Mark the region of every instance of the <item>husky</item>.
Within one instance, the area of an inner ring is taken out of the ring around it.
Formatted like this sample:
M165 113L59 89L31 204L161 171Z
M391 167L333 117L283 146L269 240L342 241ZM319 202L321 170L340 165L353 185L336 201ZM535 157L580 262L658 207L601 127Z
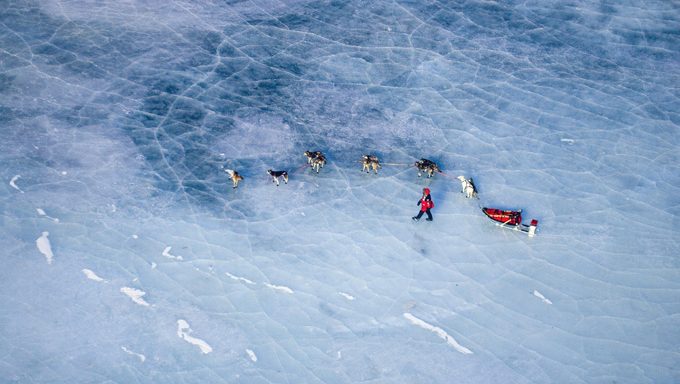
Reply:
M244 179L239 173L234 170L229 169L225 169L225 171L229 176L229 177L232 181L234 189L238 187L239 182L243 180Z
M318 156L312 161L312 169L315 169L318 174L321 168L323 168L326 162L326 157L322 154Z
M322 152L318 151L313 152L305 151L304 153L307 158L308 164L310 164L313 170L315 170L318 174L321 168L323 168L326 162L326 159Z
M365 171L366 173L370 173L370 169L372 168L376 175L377 173L378 175L378 169L382 167L381 166L378 157L373 155L363 155L361 161L363 166L362 168L362 172Z
M310 164L311 165L314 159L318 157L323 156L322 152L318 151L305 151L304 154L306 156L308 164Z
M433 177L434 172L441 172L437 164L430 160L423 158L422 158L414 163L414 165L418 170L418 177L421 177L422 173L427 173L429 178Z
M477 191L472 178L468 179L467 179L463 176L458 176L457 179L460 180L462 189L461 193L464 193L466 198L478 198Z
M272 182L276 183L277 188L278 187L280 183L279 182L279 178L283 178L283 179L286 185L288 182L288 175L287 171L274 171L270 169L266 171L272 178Z

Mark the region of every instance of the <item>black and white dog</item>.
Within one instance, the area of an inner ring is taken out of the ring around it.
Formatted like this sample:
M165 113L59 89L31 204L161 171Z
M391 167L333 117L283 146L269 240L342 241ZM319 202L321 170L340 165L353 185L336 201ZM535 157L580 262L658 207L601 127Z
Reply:
M313 170L319 173L321 167L322 169L326 163L326 158L321 151L316 151L313 152L309 151L305 151L304 154L307 158L308 164L310 164Z
M421 160L416 161L414 165L418 170L418 177L421 177L422 173L427 173L429 178L433 177L434 172L441 172L440 168L433 161L423 158L419 159Z
M477 190L475 186L472 178L468 179L467 179L463 176L458 176L457 178L461 183L462 189L461 193L464 193L466 198L478 198L477 194Z
M307 159L308 164L312 164L314 159L324 155L319 151L305 151L304 154Z
M276 183L277 188L278 187L280 183L279 182L279 178L283 178L283 179L286 185L288 182L288 175L287 171L274 171L270 169L266 171L272 178L272 182Z

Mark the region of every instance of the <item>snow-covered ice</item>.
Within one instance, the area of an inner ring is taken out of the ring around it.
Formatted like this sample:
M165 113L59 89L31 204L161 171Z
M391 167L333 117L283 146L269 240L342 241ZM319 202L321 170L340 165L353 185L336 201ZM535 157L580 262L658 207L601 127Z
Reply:
M355 300L355 297L347 293L343 292L339 292L337 293L348 300Z
M51 243L48 237L50 232L44 231L41 236L36 239L36 244L38 251L44 255L48 264L52 263L54 256L51 245Z
M21 193L24 193L24 191L19 188L16 183L21 177L21 175L14 175L11 179L9 183L9 185L13 188L17 190Z
M534 290L533 293L533 295L540 299L540 300L546 304L553 304L551 300L547 299L544 295L536 290Z
M292 289L286 286L270 284L271 283L264 283L265 286L273 290L289 294L293 294L294 292Z
M163 256L170 259L182 261L183 259L183 257L178 255L174 255L170 253L170 252L172 248L171 246L166 246L168 247L165 247L162 253Z
M38 215L49 219L55 222L55 223L59 223L59 219L57 218L52 217L48 215L47 214L42 208L36 208L36 213L37 211Z
M213 351L212 347L205 341L195 337L189 335L193 332L186 320L181 319L177 321L178 327L177 331L177 335L188 343L198 346L203 354L207 354Z
M226 274L230 279L248 284L253 285L257 284L256 283L249 279L243 277L237 276L234 275L228 272L225 272L225 276Z
M246 352L249 358L252 362L257 362L257 357L255 353L255 352L250 349L246 349Z
M120 292L124 294L130 298L134 302L142 306L149 306L149 303L144 300L143 296L146 295L146 292L135 288L129 287L120 287Z
M82 271L88 279L93 280L99 282L105 282L106 280L100 277L93 271L89 269L85 268L81 270Z
M438 327L428 323L410 313L404 313L403 315L408 321L417 326L432 332L444 340L456 350L461 353L466 354L474 354L471 350L461 345L451 336L447 332L442 329Z
M142 363L144 363L146 359L146 356L142 354L138 353L135 352L129 349L124 346L122 346L121 349L126 353L133 356L137 357L140 361Z
M0 3L0 164L5 188L0 188L2 267L0 271L0 382L242 383L680 383L680 44L680 10L674 1L342 1L158 1L15 0ZM537 236L499 229L479 211L481 206L521 210L525 221L539 220ZM423 187L432 189L434 222L411 222ZM443 169L432 178L419 178L412 164L421 157L433 160ZM308 167L304 151L323 151L328 162L318 174ZM377 155L383 165L378 175L360 172L363 154ZM457 175L474 179L480 200L465 199ZM274 189L267 169L289 171L289 184ZM244 179L234 190L225 169L236 170Z

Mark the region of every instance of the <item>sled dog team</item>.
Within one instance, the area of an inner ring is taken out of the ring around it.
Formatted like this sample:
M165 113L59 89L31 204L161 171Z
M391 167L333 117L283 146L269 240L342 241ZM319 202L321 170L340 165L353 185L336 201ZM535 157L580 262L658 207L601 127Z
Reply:
M418 173L418 178L425 174L428 178L432 178L435 172L443 173L435 162L422 158L414 163ZM307 163L318 174L327 162L325 155L319 151L305 151L304 154L307 159ZM382 168L379 159L376 155L362 155L360 162L362 163L362 172L370 173L372 169L378 175L378 169ZM477 191L472 178L468 179L463 176L458 176L457 179L461 182L462 192L468 198L477 198ZM284 170L280 171L275 171L270 169L265 172L272 177L272 182L279 186L280 184L279 179L283 179L284 183L288 184L288 172ZM232 182L233 188L237 188L239 183L244 179L236 170L226 169L225 170Z
M436 162L423 158L415 162L413 166L417 168L418 178L425 174L428 178L432 178L435 172L442 173ZM418 215L411 218L417 222L424 213L428 216L427 220L432 222L432 216L430 210L434 205L430 196L430 192L429 188L423 188L423 197L417 202L421 209ZM324 167L327 161L325 155L319 151L305 151L304 154L307 160L307 164L317 173ZM382 168L378 156L366 154L361 157L362 171L368 173L372 170L378 175L378 169ZM462 193L464 193L466 198L477 198L477 191L472 178L467 179L463 176L456 177L461 183ZM283 179L284 183L288 184L288 172L284 170L276 171L269 169L266 173L272 178L272 182L278 187L280 183L279 179ZM234 190L238 185L244 178L236 170L226 169L225 170L232 182Z

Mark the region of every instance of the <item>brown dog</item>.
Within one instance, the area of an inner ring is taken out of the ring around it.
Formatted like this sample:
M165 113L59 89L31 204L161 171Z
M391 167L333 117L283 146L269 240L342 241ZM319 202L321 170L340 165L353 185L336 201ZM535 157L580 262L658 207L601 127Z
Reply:
M363 155L361 160L362 164L362 172L365 171L366 173L370 173L370 169L372 168L376 175L378 173L378 169L382 167L381 166L378 157L373 155Z
M229 177L232 181L234 189L238 187L239 182L243 180L244 178L235 171L230 169L225 169L225 171L229 176Z

